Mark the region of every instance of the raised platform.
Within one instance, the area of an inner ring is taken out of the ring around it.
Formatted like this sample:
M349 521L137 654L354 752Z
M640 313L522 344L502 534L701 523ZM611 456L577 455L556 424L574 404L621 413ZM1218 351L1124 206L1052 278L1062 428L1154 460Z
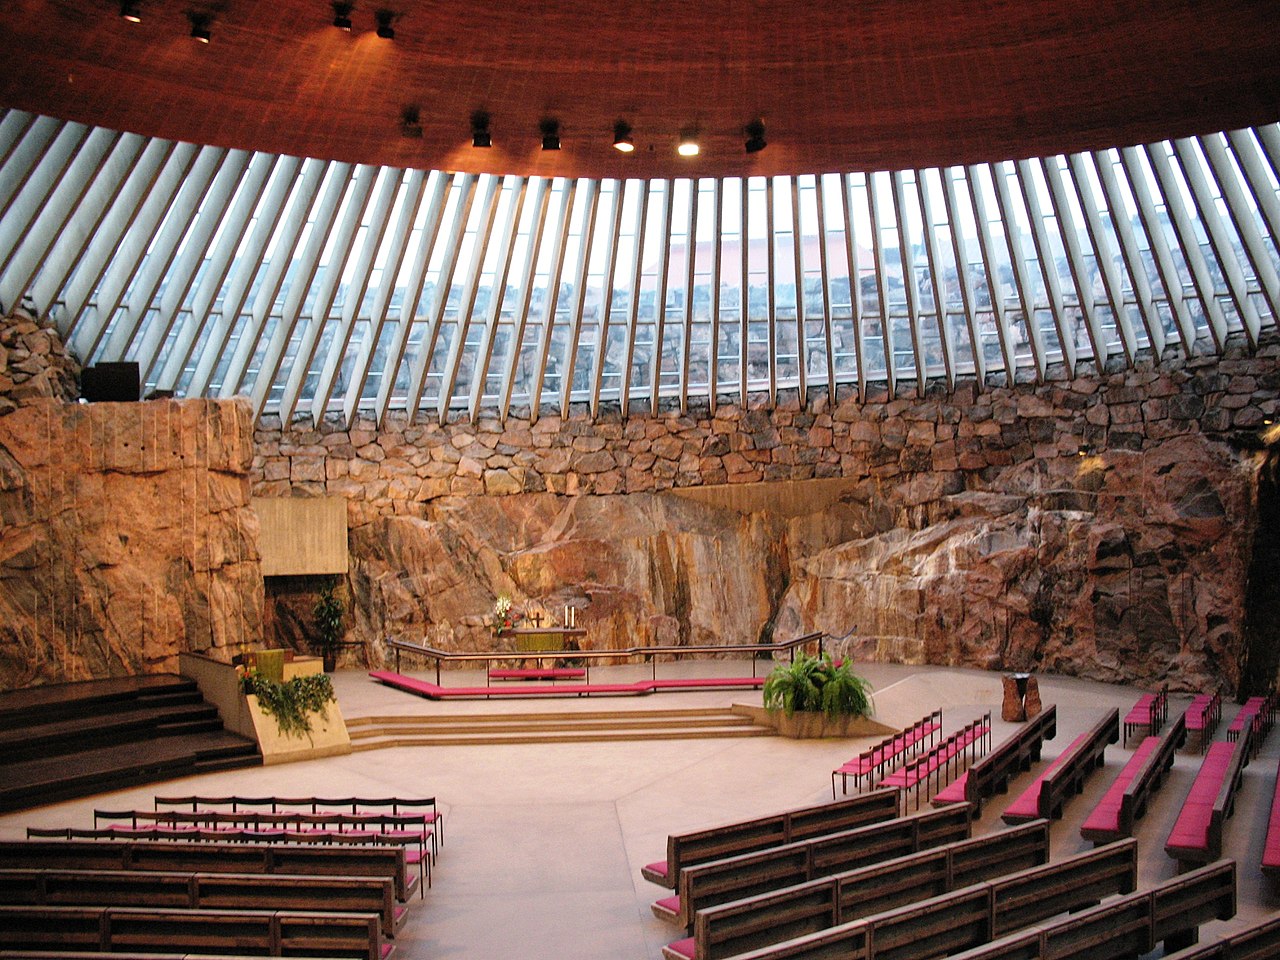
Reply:
M445 686L387 671L371 671L368 677L382 684L433 700L459 699L572 697L607 696L639 696L666 691L720 689L741 690L758 689L764 685L765 677L690 677L640 680L628 683L599 683L538 685L527 683L510 686Z

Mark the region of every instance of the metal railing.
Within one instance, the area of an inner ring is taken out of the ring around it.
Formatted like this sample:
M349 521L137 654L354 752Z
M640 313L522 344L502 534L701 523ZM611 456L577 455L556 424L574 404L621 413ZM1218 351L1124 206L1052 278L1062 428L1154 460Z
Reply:
M394 651L396 673L401 672L401 652L418 655L435 661L436 684L440 685L442 663L491 663L515 660L524 661L584 661L585 682L590 683L590 663L594 660L639 657L648 657L652 667L652 679L657 680L657 664L660 656L670 656L674 659L700 655L731 653L768 654L771 663L777 653L789 653L792 661L798 648L816 643L818 656L823 656L825 633L815 632L792 640L774 643L687 646L648 646L601 650L564 650L469 652L447 651L390 638L385 641L387 647ZM752 677L756 676L757 664L761 657L752 656Z

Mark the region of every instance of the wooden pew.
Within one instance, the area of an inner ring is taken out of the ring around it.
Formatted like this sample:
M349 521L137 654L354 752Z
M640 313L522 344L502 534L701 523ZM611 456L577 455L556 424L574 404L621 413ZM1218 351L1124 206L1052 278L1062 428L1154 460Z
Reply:
M1002 819L1010 824L1038 818L1051 819L1061 817L1066 800L1082 791L1084 781L1094 770L1103 765L1105 748L1108 743L1117 743L1120 735L1118 710L1113 708L1090 729L1076 738L1032 783L1002 814Z
M897 791L887 790L871 792L832 803L803 808L668 837L666 860L642 866L641 873L645 879L669 889L675 889L681 870L690 865L749 852L890 819L897 816Z
M680 874L677 896L656 901L651 907L655 915L687 929L692 923L695 910L859 867L967 838L970 831L968 807L959 806L912 816L687 867Z
M1173 954L1166 954L1166 960L1273 960L1280 955L1280 916L1273 917L1215 942L1191 947Z
M1273 793L1268 822L1268 827L1261 862L1262 872L1272 880L1280 879L1280 769L1278 769L1276 781L1273 785Z
M1252 751L1252 728L1247 726L1236 742L1215 742L1207 752L1186 799L1165 844L1167 854L1178 861L1180 870L1191 864L1212 862L1221 856L1224 823L1234 812L1235 795L1243 780L1243 773Z
M1049 826L1046 820L950 844L696 911L692 937L670 945L664 952L671 960L714 960L807 934L1008 873L1046 863L1049 857Z
M1144 815L1150 798L1162 783L1165 775L1173 766L1176 752L1186 741L1185 714L1177 719L1163 737L1146 737L1098 804L1082 824L1080 832L1084 839L1100 844L1132 835L1135 821Z
M319 913L261 910L212 911L157 908L62 906L0 906L0 948L38 949L45 948L74 952L130 950L155 953L253 953L274 956L320 955L365 960L387 960L395 947L382 941L378 915L370 913Z
M933 806L938 807L953 803L966 802L973 805L975 818L980 815L981 805L984 800L997 794L1006 792L1009 780L1020 772L1029 769L1032 763L1040 760L1043 741L1056 737L1056 705L1051 704L1035 717L1020 726L1017 731L985 755L977 760L959 777L934 795L931 801Z
M105 871L50 869L0 869L0 905L95 906L130 906L145 902L148 906L199 909L277 909L313 912L373 912L380 915L383 935L393 937L407 919L407 908L396 901L392 879L383 877L166 872Z
M734 960L829 960L836 957L854 957L869 960L927 960L983 945L995 937L1068 911L1080 910L1113 895L1133 892L1137 877L1136 841L1127 840L1072 857L983 883L777 944L738 955Z
M1212 920L1229 920L1236 912L1235 862L1222 861L1164 882L1149 890L1132 893L1066 918L1056 920L951 956L950 960L1127 960L1153 952L1157 944L1164 941L1167 952L1181 948L1172 945L1196 940L1199 926ZM1246 954L1239 960L1270 960L1275 954Z
M343 845L160 842L140 841L30 840L22 841L0 841L0 869L56 868L65 869L290 874L387 877L393 882L397 900L404 902L418 886L417 873L408 871L403 848L387 846Z

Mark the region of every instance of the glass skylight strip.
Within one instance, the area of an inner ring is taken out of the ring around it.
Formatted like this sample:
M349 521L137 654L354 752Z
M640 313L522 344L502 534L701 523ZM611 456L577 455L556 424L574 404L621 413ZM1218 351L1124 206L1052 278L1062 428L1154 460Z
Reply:
M1079 365L1162 353L1175 340L1186 355L1222 349L1233 334L1252 344L1277 321L1280 130L1274 126L1067 156L955 168L794 177L630 181L501 177L364 167L179 144L8 111L0 115L0 307L21 301L52 319L82 361L135 359L147 388L187 395L248 395L260 415L383 419L395 409L446 419L538 415L544 402L564 417L576 401L629 413L747 401L749 393L795 391L803 404L839 385L921 393L927 379L1016 379L1021 365L1043 378L1059 360L1070 375Z

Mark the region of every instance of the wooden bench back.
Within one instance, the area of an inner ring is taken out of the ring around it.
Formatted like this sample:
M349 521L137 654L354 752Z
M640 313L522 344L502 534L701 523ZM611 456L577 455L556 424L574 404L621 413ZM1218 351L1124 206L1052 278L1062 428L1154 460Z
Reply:
M1123 896L1101 905L951 956L950 960L1124 960L1154 951L1156 944L1164 940L1169 960L1183 955L1170 953L1170 943L1193 939L1200 925L1213 919L1228 920L1235 912L1235 866L1233 861L1222 861L1157 885L1152 889ZM1229 960L1262 960L1275 954L1233 956Z
M415 880L406 874L405 851L399 847L346 846L230 843L189 843L178 841L155 841L30 840L24 841L0 841L0 868L48 868L147 871L377 876L391 879L398 900L405 901Z
M896 819L851 830L691 866L682 871L677 885L680 898L679 924L690 927L696 910L800 883L813 878L838 873L969 837L971 821L968 805L962 804L918 815Z
M838 956L864 956L871 960L928 960L984 945L1000 932L1044 920L1066 910L1078 910L1110 895L1132 891L1136 883L1136 841L1128 840L1065 860L1041 866L993 881L976 884L939 896L741 955L756 960L826 960Z
M180 909L25 905L0 907L0 947L24 949L68 949L113 951L114 947L158 953L185 953L193 943L206 952L265 953L272 956L318 954L362 960L380 960L384 957L378 915L370 913L315 913L284 911L212 911Z
M150 906L198 909L279 909L318 912L376 912L380 916L384 935L393 936L397 925L394 886L390 878L351 876L320 876L271 874L110 871L62 869L0 869L0 905L97 906L132 906L143 902Z
M274 796L252 797L232 795L218 796L202 795L154 797L154 808L159 811L163 807L186 807L194 811L219 807L230 807L232 812L267 807L272 812L309 812L316 813L326 810L346 810L352 813L383 808L394 814L409 811L435 811L437 798L355 797L280 797Z
M1122 794L1119 816L1119 823L1122 833L1127 836L1132 835L1136 821L1145 811L1149 799L1174 763L1177 751L1185 744L1187 736L1185 712L1176 719L1162 738L1160 744L1144 761Z
M1047 819L1060 815L1066 801L1078 792L1083 781L1092 770L1102 765L1105 746L1120 741L1120 722L1118 709L1113 708L1089 730L1086 736L1074 744L1075 748L1069 757L1045 777L1041 786L1038 811L1040 816Z
M717 960L837 925L1021 869L1046 863L1049 856L1049 824L1045 821L1035 821L1016 828L958 842L704 909L697 909L693 925L698 960Z
M873 791L838 801L668 837L667 851L668 877L674 886L682 870L692 865L856 827L897 817L897 795L895 791Z
M1011 778L1040 759L1043 741L1057 736L1056 703L1045 707L1039 715L1023 724L1016 732L970 766L965 786L965 799L977 805L1003 790Z

